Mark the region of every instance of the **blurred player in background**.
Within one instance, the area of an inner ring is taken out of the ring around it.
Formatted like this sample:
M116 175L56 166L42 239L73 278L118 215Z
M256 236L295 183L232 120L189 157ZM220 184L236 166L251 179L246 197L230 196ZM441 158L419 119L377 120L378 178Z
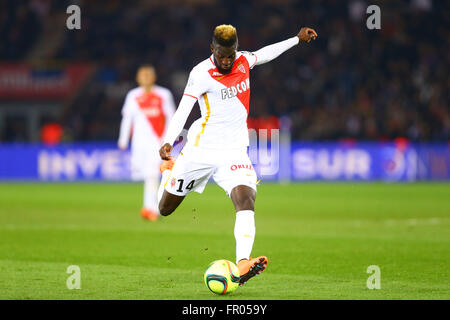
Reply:
M253 259L250 257L255 235L254 203L256 198L257 177L247 152L249 141L247 119L249 111L250 91L249 71L255 66L271 61L287 50L303 42L309 42L317 37L316 31L303 27L297 35L288 39L265 47L255 52L237 51L238 41L236 29L230 25L222 25L215 28L211 46L211 56L194 67L190 74L182 99L169 127L160 151L161 158L165 160L161 166L163 177L158 195L160 212L165 216L171 214L179 205L187 194L193 191L202 193L211 176L220 187L224 189L233 202L236 212L234 233L236 241L236 262L241 275L240 280L241 286L254 276L264 271L268 263L267 257L261 256ZM181 131L193 107L198 101L201 111L202 117L193 123L188 132L187 142L175 163L170 155L174 143Z
M144 180L144 201L141 213L142 217L153 221L158 219L159 215L157 196L160 173L159 169L161 162L158 152L160 147L169 122L175 111L175 107L173 97L169 90L155 84L156 78L156 74L152 65L143 65L137 70L136 80L139 86L129 91L126 97L122 112L122 119L120 127L120 133L118 141L118 147L123 150L127 149L129 141L132 136L131 150L131 171L132 179L136 181Z

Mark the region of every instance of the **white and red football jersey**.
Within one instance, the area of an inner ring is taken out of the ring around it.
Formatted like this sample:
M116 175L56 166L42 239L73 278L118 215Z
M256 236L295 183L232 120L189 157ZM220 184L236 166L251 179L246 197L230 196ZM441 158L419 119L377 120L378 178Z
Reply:
M248 147L249 141L247 119L249 113L250 95L250 83L249 72L254 66L271 61L285 51L299 43L299 37L293 37L288 39L265 47L255 52L240 51L236 53L236 57L231 72L227 74L221 74L215 65L213 55L201 62L192 69L182 98L165 137L164 142L172 145L179 135L194 104L198 101L202 117L192 124L188 132L187 144L193 146L226 149Z
M122 111L122 118L118 143L119 147L123 148L127 148L131 137L131 154L132 170L142 172L144 176L148 176L147 172L151 166L150 163L158 164L160 160L158 152L170 120L175 112L175 106L172 94L169 90L163 87L155 85L150 92L145 92L143 88L139 87L133 89L128 92ZM155 171L153 167L151 170ZM141 174L136 176L143 176Z
M236 59L234 62L231 72L225 75L219 72L213 61L213 55L199 64L191 71L184 95L190 96L198 100L202 117L194 122L189 130L187 143L192 145L213 148L235 148L248 146L249 142L247 124L247 117L249 112L250 94L250 77L249 72L256 62L256 56L249 52L237 52Z

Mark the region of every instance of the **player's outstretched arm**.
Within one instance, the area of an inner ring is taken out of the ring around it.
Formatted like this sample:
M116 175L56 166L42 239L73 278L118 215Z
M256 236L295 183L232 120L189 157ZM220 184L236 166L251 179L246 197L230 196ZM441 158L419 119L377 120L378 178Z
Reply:
M296 36L280 42L264 47L253 53L256 57L256 65L264 64L276 58L284 52L296 45L303 42L309 42L316 39L318 35L313 29L307 27L303 27Z

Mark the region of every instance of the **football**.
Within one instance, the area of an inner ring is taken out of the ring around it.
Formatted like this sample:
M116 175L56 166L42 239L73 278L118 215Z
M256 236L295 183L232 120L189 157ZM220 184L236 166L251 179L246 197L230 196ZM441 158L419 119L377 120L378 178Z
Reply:
M216 294L223 295L230 293L234 291L238 288L239 284L240 276L239 271L236 265L230 261L222 259L211 262L204 273L204 280L205 284L212 292Z

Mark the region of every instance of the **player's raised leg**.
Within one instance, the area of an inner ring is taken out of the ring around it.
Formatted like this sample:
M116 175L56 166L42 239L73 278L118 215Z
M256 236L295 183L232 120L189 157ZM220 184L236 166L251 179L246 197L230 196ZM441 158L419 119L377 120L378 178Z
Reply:
M241 276L240 281L240 285L244 284L251 278L263 272L268 264L268 260L266 256L262 256L252 259L250 257L254 241L256 228L255 228L254 205L256 197L256 191L251 187L243 185L240 185L233 188L230 195L236 210L236 218L234 232L236 243L236 262Z

